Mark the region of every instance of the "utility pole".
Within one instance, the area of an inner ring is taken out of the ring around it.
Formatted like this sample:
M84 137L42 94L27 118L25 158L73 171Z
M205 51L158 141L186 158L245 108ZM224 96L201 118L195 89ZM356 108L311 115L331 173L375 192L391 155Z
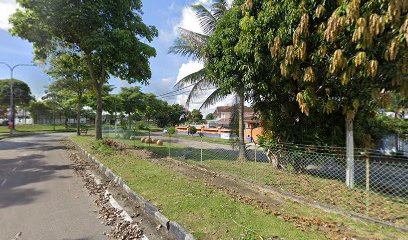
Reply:
M9 121L8 126L10 130L10 134L12 135L14 130L15 130L15 121L14 102L14 90L13 73L15 68L22 66L37 66L37 64L17 64L13 66L10 65L4 62L0 62L0 64L2 64L8 67L10 71L10 108Z

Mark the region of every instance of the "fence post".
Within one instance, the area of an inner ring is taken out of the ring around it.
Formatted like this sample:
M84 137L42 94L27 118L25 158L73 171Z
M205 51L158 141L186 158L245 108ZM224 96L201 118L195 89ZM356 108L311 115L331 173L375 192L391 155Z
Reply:
M365 167L366 184L366 215L369 215L369 203L370 185L370 160L369 155L366 149L365 156L365 163L366 169Z
M354 187L354 142L353 123L353 119L350 119L346 117L346 183L347 187L352 188Z
M257 159L257 145L254 141L255 149L254 159L255 163L254 165L255 169L255 182L257 178L257 165L256 167Z
M171 135L169 132L169 147L168 152L169 152L168 156L170 159L171 155Z
M200 146L201 150L201 165L203 165L203 143L202 136L200 133L200 138L201 142Z
M150 150L151 139L151 136L150 129L149 127L149 135L148 146Z

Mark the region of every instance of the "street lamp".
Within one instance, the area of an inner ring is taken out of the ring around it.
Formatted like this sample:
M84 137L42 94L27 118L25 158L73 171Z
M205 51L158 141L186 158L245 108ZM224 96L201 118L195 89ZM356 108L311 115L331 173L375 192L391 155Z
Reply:
M0 64L2 64L8 67L10 71L10 111L9 122L10 134L13 134L13 130L15 130L15 126L14 121L15 121L14 104L14 93L13 86L14 88L13 75L14 69L18 67L25 66L36 66L40 64L41 63L36 61L35 64L17 64L13 66L9 65L9 64L4 62L0 62Z

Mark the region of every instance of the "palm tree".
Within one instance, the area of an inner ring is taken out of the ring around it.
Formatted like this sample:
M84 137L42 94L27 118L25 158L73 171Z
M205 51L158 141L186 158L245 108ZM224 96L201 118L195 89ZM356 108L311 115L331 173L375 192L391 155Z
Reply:
M192 6L200 22L203 34L181 28L179 30L179 35L174 44L168 52L189 57L199 61L204 62L206 57L205 47L210 37L216 29L217 23L224 15L228 10L228 4L226 0L215 0L210 10L201 4ZM211 79L207 74L205 67L185 77L174 86L179 89L192 86L186 102L187 108L192 100L202 94L202 91L214 88L216 89L205 99L200 108L201 109L209 107L220 101L225 99L228 95L224 95L220 88L217 88L217 83L216 79ZM245 158L244 125L244 98L243 93L238 94L239 102L239 160L244 162Z

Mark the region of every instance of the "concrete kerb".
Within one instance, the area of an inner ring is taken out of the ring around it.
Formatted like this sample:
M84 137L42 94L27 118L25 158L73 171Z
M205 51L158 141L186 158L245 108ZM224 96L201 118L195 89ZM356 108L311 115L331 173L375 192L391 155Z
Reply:
M195 240L194 236L177 223L173 221L171 221L160 212L158 208L151 203L145 200L143 197L131 190L129 186L124 182L122 178L114 174L110 169L106 167L93 156L80 146L74 142L73 142L83 155L87 157L90 161L95 163L100 171L108 178L114 182L124 190L128 195L132 199L141 205L144 211L169 231L176 239L183 240Z
M185 229L175 222L170 221L169 224L169 229L170 233L172 233L177 239L192 240L195 238L185 230Z

